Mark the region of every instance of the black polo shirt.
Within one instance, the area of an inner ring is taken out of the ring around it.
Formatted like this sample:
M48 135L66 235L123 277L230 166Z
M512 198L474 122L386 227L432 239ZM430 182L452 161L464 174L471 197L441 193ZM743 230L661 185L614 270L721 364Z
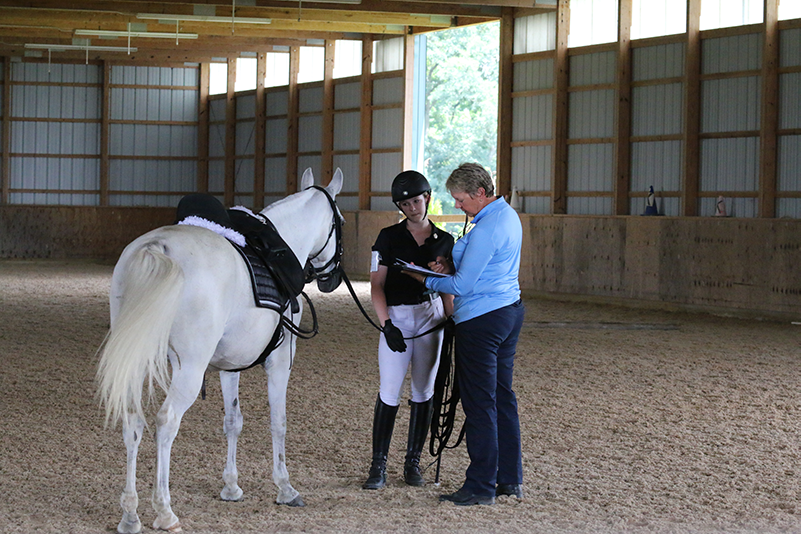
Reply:
M423 267L440 256L450 258L454 240L449 233L439 228L432 223L432 234L425 241L423 245L418 246L416 241L406 226L406 219L399 223L381 230L372 249L380 254L380 264L389 267L385 285L385 290L387 305L392 306L407 304L417 304L426 300L426 295L430 292L424 285L407 275L402 273L399 268L393 265L397 258Z

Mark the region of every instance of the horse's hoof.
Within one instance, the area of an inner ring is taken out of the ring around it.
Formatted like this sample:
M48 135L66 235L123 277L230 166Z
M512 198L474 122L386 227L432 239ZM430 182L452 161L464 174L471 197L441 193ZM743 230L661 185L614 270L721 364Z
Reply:
M133 520L126 520L124 519L118 524L117 529L118 534L139 534L142 529L142 525L138 517Z
M243 498L243 490L238 486L233 490L228 488L224 488L220 494L221 500L231 502L241 501Z
M283 504L292 507L304 507L305 503L300 495L299 495L295 497L295 498L288 502L284 503L280 503L278 504Z
M155 521L153 526L154 530L161 530L173 533L181 532L182 531L180 523L178 519L174 514L169 514L173 517L167 519L174 519L169 526L165 526L168 520L162 520L158 519Z

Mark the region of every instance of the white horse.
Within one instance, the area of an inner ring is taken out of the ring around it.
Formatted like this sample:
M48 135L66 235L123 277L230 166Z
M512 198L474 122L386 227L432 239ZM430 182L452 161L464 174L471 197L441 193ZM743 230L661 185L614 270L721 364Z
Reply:
M233 246L223 237L206 228L184 225L164 226L139 237L125 248L113 272L110 296L111 327L101 353L97 375L99 396L105 406L107 422L122 421L124 443L127 449L127 479L121 499L123 514L118 533L138 533L143 528L137 514L136 465L138 448L145 425L142 395L145 381L152 397L154 380L166 391L166 397L156 417L157 466L152 501L157 516L152 528L171 531L180 531L179 519L171 510L169 487L170 452L183 415L199 395L207 368L219 370L225 408L224 429L228 442L228 454L223 476L222 500L241 500L236 463L236 445L243 424L238 399L239 372L224 371L246 367L255 361L281 326L281 314L255 305L248 269ZM339 268L341 217L333 200L342 188L342 173L338 168L327 188L311 188L314 179L309 168L301 180L301 191L262 210L303 266L308 258L321 276ZM285 463L286 395L296 337L286 331L282 341L264 364L268 380L273 456L273 479L278 488L277 503L303 507L303 499L291 485ZM302 310L292 316L289 306L285 314L298 324Z

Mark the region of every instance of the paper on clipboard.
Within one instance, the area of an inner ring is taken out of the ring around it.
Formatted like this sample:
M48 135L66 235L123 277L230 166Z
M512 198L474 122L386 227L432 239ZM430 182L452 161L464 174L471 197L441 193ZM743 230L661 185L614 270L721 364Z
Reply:
M399 259L395 259L395 265L399 266L403 270L417 273L421 274L425 276L442 277L448 276L447 274L435 272L426 268L415 265Z

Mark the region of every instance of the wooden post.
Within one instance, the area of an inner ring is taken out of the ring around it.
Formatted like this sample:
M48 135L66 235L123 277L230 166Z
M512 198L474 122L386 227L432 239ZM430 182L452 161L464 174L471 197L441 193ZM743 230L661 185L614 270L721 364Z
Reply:
M287 137L286 171L287 173L286 194L289 195L298 191L298 117L299 103L298 86L299 56L300 46L291 46L290 50L288 110L287 121L288 126Z
M6 205L9 203L10 189L10 149L11 127L11 64L10 57L7 56L2 59L3 63L3 95L2 138L2 163L1 172L2 186L0 190L0 205Z
M557 12L556 47L554 65L554 75L555 91L553 119L554 128L553 139L553 161L552 214L565 214L567 210L567 173L568 147L567 143L568 131L568 95L569 75L568 48L567 44L569 32L570 14L569 0L558 0Z
M196 187L198 192L208 192L209 148L209 98L210 64L207 62L201 62L200 66L198 107L197 166L197 182Z
M235 91L236 69L236 58L228 58L227 81L225 136L225 154L224 201L225 206L232 206L235 201L236 145L236 108Z
M778 155L779 95L779 75L778 71L779 57L778 0L765 0L764 7L764 38L763 47L760 144L759 214L763 218L772 218L776 216L777 160Z
M631 185L631 101L632 89L630 32L632 19L632 0L619 0L618 54L617 59L617 107L616 120L617 124L616 161L616 179L614 185L614 214L619 215L630 215L630 207L629 196Z
M372 187L371 178L372 154L372 91L373 87L372 68L372 59L373 39L369 36L363 38L362 43L361 103L360 129L359 182L359 210L367 210L371 209L371 191Z
M700 178L700 145L701 103L701 50L700 27L701 0L687 0L687 23L684 92L684 122L685 126L684 141L684 156L682 194L682 215L687 216L696 216L698 212L698 197Z
M323 97L322 136L322 142L321 183L327 185L330 181L333 175L333 155L334 133L334 109L335 101L333 75L335 60L335 40L325 40L325 47Z
M265 98L265 89L264 82L266 74L266 55L263 51L257 54L257 78L255 115L254 158L254 211L260 211L264 206L265 172L265 127L266 123L265 110L266 105Z
M110 96L110 82L111 66L108 61L102 61L103 77L101 112L100 158L99 181L99 206L109 206L109 146Z
M512 156L512 129L513 125L512 114L513 64L514 14L513 8L503 8L500 24L499 76L497 151L497 194L503 196L510 195L512 187L512 168L511 164Z

